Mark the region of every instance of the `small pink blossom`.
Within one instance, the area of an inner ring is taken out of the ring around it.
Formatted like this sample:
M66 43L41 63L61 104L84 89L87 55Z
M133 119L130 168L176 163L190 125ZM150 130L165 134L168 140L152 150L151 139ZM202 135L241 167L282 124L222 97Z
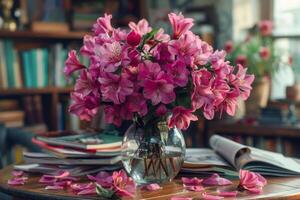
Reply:
M140 20L137 24L133 22L130 22L128 26L134 31L140 34L141 35L143 35L151 31L152 29L149 25L148 21L145 19L141 19L143 20Z
M191 18L184 18L184 17L180 12L177 16L175 13L170 13L169 15L168 13L169 20L172 26L173 30L173 38L175 39L179 38L179 37L187 32L193 25L193 19Z
M86 96L90 94L91 93L93 93L93 95L98 96L100 95L99 90L100 85L99 85L97 80L93 80L92 77L92 76L89 71L85 70L82 70L80 74L80 76L76 81L76 83L74 87L74 91L77 93L79 93L84 96Z
M187 109L182 106L176 106L172 111L172 115L170 119L168 121L168 127L172 128L176 126L179 129L185 130L188 128L191 121L195 121L198 120L197 116L194 115L190 109Z
M119 42L115 42L111 43L106 43L98 48L99 53L95 58L100 65L103 69L103 71L108 72L115 72L121 64L122 62L122 48Z
M22 177L24 175L24 171L22 171L14 170L12 173L13 176L16 177Z
M231 53L233 50L233 42L231 41L227 41L225 44L224 51L225 49L226 53Z
M178 61L171 65L167 65L167 73L172 76L173 82L176 86L182 87L186 86L186 85L188 82L189 71L187 69L186 65L182 61Z
M195 36L190 33L184 35L177 40L172 40L169 42L169 46L168 49L171 54L177 56L179 60L183 61L185 64L190 65L192 62L194 54L198 51L197 45L195 42Z
M155 183L154 183L152 184L145 185L141 187L142 190L153 191L159 190L163 188L159 185Z
M233 183L229 180L221 177L217 174L215 172L212 176L206 179L204 179L202 183L205 185L214 186L221 186L226 185L230 185Z
M261 47L259 51L259 53L260 57L264 60L268 60L270 57L270 51L268 47Z
M65 60L65 65L64 72L66 76L66 77L70 77L70 75L74 72L85 68L85 66L81 64L79 60L75 50L71 50L68 55L68 57L66 61Z
M113 186L115 191L117 195L122 196L124 196L133 197L135 193L136 187L136 186L132 178L127 176L124 170L119 170L121 171L115 172L117 171L113 172L112 178L113 180Z
M209 44L204 41L203 42L200 38L196 38L195 41L197 46L198 52L193 55L192 60L192 68L198 68L196 67L200 65L200 66L205 65L208 63L213 51L213 49Z
M113 30L113 26L112 28L111 23L112 15L106 14L105 12L104 17L99 17L97 20L97 24L96 22L93 26L93 30L95 33L97 35L101 33L111 33Z
M94 37L90 35L85 35L83 39L83 45L80 50L80 53L85 56L89 56L89 57L95 54L94 52L95 42L95 37Z
M157 116L165 116L166 115L168 110L167 109L165 105L164 104L160 104L156 110L155 113Z
M161 70L161 69L158 63L154 63L150 61L146 61L143 63L139 64L138 69L139 67L138 79L140 83L141 86L144 86L144 83L146 79L153 80L155 80L157 76Z
M267 183L266 179L259 174L254 172L251 172L247 170L240 170L239 175L240 181L239 188L245 189L246 190L252 193L261 193L263 188Z
M272 33L273 25L272 21L268 20L264 20L258 23L260 24L258 25L260 33L262 34L260 35L266 36L270 36Z
M123 120L120 116L120 106L117 105L113 106L106 105L104 108L105 114L105 119L106 123L114 124L115 125L119 127L120 125L121 127L122 121Z
M105 188L109 188L112 187L113 181L113 180L109 173L105 172L106 171L103 171L99 172L96 176L88 175L87 174L88 179L92 180L90 181L94 181L96 182L100 185Z
M154 78L156 79L152 80L146 79L144 83L144 97L151 100L153 105L157 105L161 102L165 104L167 104L173 102L176 98L174 90L174 86L171 81L171 79L168 75L163 72L161 72Z
M238 64L239 64L243 66L244 67L248 66L247 65L247 61L248 63L247 58L245 55L238 55L235 61L237 65Z
M74 102L71 104L69 108L69 112L74 114L78 116L81 120L85 120L89 121L91 120L93 116L95 116L98 111L100 105L99 102L99 97L97 97L93 95L84 96L78 93L74 92L72 93L71 94L71 98L72 98Z
M133 83L129 80L126 77L115 74L109 73L103 73L101 77L98 79L101 85L101 87L102 95L105 101L111 101L116 104L120 104L124 102L125 102L125 97L133 93Z
M127 43L132 46L136 46L139 45L139 44L141 40L141 35L134 31L132 31L128 34L127 39Z
M145 99L142 94L138 93L134 93L128 97L128 105L127 109L128 111L133 113L136 112L140 114L140 116L143 116L147 114L148 110L147 104Z

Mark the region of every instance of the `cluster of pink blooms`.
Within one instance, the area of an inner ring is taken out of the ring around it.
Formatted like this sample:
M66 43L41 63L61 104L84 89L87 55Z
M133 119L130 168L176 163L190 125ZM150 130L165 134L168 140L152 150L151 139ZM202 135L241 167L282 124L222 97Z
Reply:
M90 62L89 66L85 66L80 63L75 50L70 51L65 64L65 73L68 77L75 71L80 71L80 75L77 80L71 97L74 101L69 110L84 120L90 120L97 112L100 106L103 105L107 122L119 126L125 120L131 120L136 116L143 118L147 115L154 117L160 117L173 114L168 123L169 127L176 127L180 129L187 129L191 121L198 120L194 114L199 108L207 119L212 119L216 112L223 113L224 111L230 115L235 114L238 96L245 100L249 97L254 76L246 74L246 69L239 65L235 67L231 66L229 62L225 60L226 52L218 50L214 51L212 47L190 31L193 24L193 19L185 17L181 14L169 13L169 18L173 31L172 35L165 34L163 29L153 29L144 18L137 23L129 22L129 30L111 27L111 15L106 14L102 17L98 18L97 22L93 27L94 35L85 35L80 53L89 58Z

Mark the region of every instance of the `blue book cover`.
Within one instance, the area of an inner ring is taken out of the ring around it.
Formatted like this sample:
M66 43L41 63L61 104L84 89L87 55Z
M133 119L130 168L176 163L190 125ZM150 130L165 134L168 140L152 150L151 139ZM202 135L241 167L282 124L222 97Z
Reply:
M13 48L13 44L11 40L4 40L4 47L5 53L6 67L8 82L8 86L9 88L13 88L15 87L14 66L14 59Z
M28 51L25 51L21 53L22 61L23 74L23 78L25 86L26 87L28 88L32 87L31 79L29 78L31 78L30 61L30 56Z
M48 82L49 76L48 71L49 73L48 58L49 56L48 51L47 49L43 49L43 71L44 75L43 86L46 87L48 86Z
M38 87L37 72L37 51L38 50L34 49L30 51L30 68L31 74L30 72L31 77L30 78L32 85L32 87L36 88Z

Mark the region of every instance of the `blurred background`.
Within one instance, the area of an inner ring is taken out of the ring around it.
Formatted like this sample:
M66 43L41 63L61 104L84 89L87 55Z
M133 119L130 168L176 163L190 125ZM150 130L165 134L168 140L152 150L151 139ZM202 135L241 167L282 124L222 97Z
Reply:
M37 147L31 144L31 139L34 135L57 130L101 129L106 128L114 129L122 134L124 129L118 129L104 124L102 118L102 112L90 123L81 121L68 113L68 107L70 103L70 92L75 79L65 80L63 73L64 62L70 49L80 49L83 35L90 33L91 29L97 18L105 13L113 13L113 23L115 27L125 27L131 21L135 22L145 17L153 27L162 27L168 32L172 31L167 16L169 12L181 12L187 17L195 18L195 24L192 30L203 39L218 49L226 49L228 58L234 64L240 63L248 67L248 71L257 76L250 99L246 102L240 102L236 118L222 118L209 122L203 119L193 124L185 134L187 146L199 147L207 145L207 140L211 134L218 133L245 144L283 153L292 156L300 156L300 129L299 125L300 75L300 0L163 0L91 0L87 1L73 0L0 0L0 160L0 167L15 162L22 162L22 150L39 151ZM88 64L88 60L81 57L83 63Z

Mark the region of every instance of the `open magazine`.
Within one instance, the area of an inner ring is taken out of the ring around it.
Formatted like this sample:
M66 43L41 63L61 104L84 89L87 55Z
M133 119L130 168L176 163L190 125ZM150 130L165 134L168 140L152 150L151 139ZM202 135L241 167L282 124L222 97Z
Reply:
M212 149L187 149L185 160L183 168L183 172L203 172L208 170L215 171L220 171L225 173L225 174L234 175L233 171L237 171L240 169L246 169L251 171L258 172L264 175L277 176L291 176L300 175L300 161L297 159L283 156L282 154L264 150L259 149L243 145L218 135L213 135L209 140L209 144Z

